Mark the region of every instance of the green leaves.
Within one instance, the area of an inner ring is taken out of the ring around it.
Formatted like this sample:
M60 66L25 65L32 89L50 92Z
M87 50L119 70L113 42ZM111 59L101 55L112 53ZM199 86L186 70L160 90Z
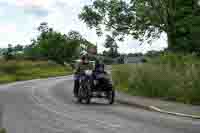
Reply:
M92 9L93 8L89 6L85 6L83 9L83 10L79 16L79 18L85 22L88 26L88 27L92 28L94 27L98 27L98 26L101 22L103 18L99 13Z
M160 25L160 23L155 23L160 19L155 15L155 11L152 11L152 7L148 5L148 1L144 0L130 1L129 2L121 0L95 0L92 5L85 6L79 16L79 18L85 22L90 28L96 28L98 33L100 32L102 27L105 27L107 31L111 31L114 37L115 36L120 36L120 40L124 40L121 38L125 35L132 35L135 39L140 39L144 37L146 32L147 31L154 26L154 28L158 28ZM149 33L149 38L151 37Z
M87 24L91 28L96 28L98 34L102 35L102 26L107 30L105 31L110 31L115 37L119 36L122 37L125 35L131 35L135 39L148 42L159 37L162 32L166 33L168 37L168 44L170 49L177 49L185 51L194 51L186 48L191 46L188 45L193 45L194 49L197 45L190 44L192 43L196 43L196 38L195 41L191 40L195 35L192 32L193 29L197 29L197 27L200 27L200 23L199 19L200 9L196 0L129 0L131 1L123 0L94 0L93 4L84 7L80 13L79 18ZM184 39L187 43L184 48L179 47L181 44L180 40Z
M106 35L105 45L104 43L105 48L108 48L109 49L108 52L106 52L107 55L105 56L108 56L112 58L114 58L118 56L119 55L118 52L118 47L114 37L110 36L111 35Z
M86 46L86 48L92 45L94 45L88 41L84 38L82 36L79 32L75 31L71 31L66 35L56 31L49 27L47 23L43 22L38 28L38 32L39 30L40 34L36 39L32 41L32 44L26 47L25 50L26 55L36 58L44 58L56 61L57 63L64 64L65 61L71 62L70 61L78 56L80 56L79 55L83 49L81 48L84 46Z

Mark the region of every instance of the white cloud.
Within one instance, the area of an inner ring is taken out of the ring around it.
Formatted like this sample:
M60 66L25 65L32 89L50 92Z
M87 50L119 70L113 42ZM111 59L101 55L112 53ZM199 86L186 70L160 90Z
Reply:
M23 7L34 7L47 8L51 2L53 0L12 0L15 5L16 3L16 6Z
M167 47L167 37L165 33L162 33L160 38L157 40L155 40L151 43L153 44L143 43L144 44L140 45L142 43L138 42L140 41L134 40L131 38L126 38L126 41L117 43L119 44L119 46L120 52L125 53L145 53L149 51L150 50L154 50L158 51L163 49Z
M0 41L0 47L4 47L6 46L2 43L7 42L7 44L6 45L11 42L7 41L9 40L9 37L15 35L12 33L16 33L16 25L12 24L3 24L5 25L1 25L0 28L0 34L1 38L0 36L1 40L0 38L1 43Z
M14 32L15 34L16 30L16 25L14 24L4 24L6 25L1 25L0 28L0 33L13 33Z

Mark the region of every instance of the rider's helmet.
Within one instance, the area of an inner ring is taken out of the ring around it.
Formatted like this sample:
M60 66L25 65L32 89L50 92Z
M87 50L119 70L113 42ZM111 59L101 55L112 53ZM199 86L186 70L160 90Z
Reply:
M81 62L87 62L88 60L88 55L86 54L82 54L80 58L81 60Z

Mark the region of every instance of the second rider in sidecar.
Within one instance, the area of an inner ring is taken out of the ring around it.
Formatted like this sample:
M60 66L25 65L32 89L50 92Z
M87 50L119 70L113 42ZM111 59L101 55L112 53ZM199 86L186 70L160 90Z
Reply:
M115 94L112 83L109 73L105 71L105 67L101 60L97 60L95 63L95 67L93 71L93 76L92 76L93 81L92 90L91 88L92 93L92 97L103 98L109 99L108 100L111 105L114 101Z

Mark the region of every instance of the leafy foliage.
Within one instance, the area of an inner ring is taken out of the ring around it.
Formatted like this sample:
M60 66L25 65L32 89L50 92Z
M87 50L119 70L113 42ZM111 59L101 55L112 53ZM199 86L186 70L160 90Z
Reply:
M109 57L115 58L115 57L119 56L117 43L116 42L114 38L109 35L106 36L105 45L104 43L105 48L106 48L110 49L106 52L104 54Z
M143 0L94 0L93 4L85 6L79 16L79 18L85 22L90 28L96 28L97 34L102 36L102 29L112 32L113 36L117 36L119 40L123 40L124 35L129 35L136 39L143 41L151 42L154 39L158 38L162 32L167 33L168 39L168 45L171 50L189 51L190 52L199 49L199 40L197 36L200 31L199 26L200 19L199 13L200 9L197 5L197 0Z
M23 51L23 46L19 44L17 44L13 49L13 51L18 52L19 51Z
M38 28L39 33L40 31L40 35L34 40L32 40L32 43L25 48L25 54L32 57L39 58L44 58L56 61L57 63L64 64L65 61L71 62L70 61L78 56L81 52L82 51L86 49L93 44L88 41L81 36L81 34L76 31L71 31L66 35L56 31L49 27L47 23L44 22L43 24L42 22Z
M2 56L5 52L7 49L5 48L0 48L0 56Z

